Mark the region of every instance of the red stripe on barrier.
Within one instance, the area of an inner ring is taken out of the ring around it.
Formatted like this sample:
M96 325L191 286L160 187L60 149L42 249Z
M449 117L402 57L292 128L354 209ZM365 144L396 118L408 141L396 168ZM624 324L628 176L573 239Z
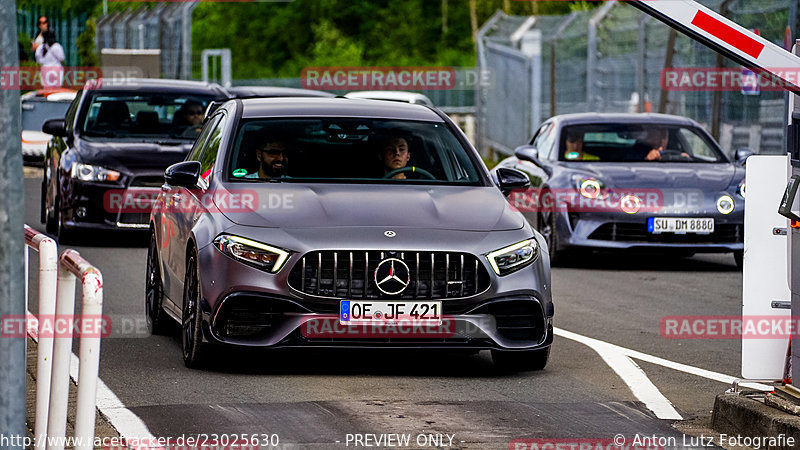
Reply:
M758 58L763 50L765 46L761 43L728 25L716 19L702 11L698 11L692 21L692 25L694 25L726 43L735 47L753 58Z

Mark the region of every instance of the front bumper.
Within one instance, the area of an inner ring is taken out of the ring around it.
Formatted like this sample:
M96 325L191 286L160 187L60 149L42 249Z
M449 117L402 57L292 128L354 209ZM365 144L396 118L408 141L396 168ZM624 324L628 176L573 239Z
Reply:
M324 297L305 293L291 287L290 279L293 268L300 267L305 253L293 254L285 267L277 274L269 274L231 259L211 245L199 249L199 266L214 269L201 272L205 340L216 343L252 347L362 347L500 349L535 349L548 347L553 341L552 322L554 310L550 292L549 262L546 253L540 254L538 261L516 272L502 277L492 275L489 286L468 297L431 298L442 302L443 325L437 328L414 328L414 324L366 326L360 325L339 325L339 300L358 299L355 288L351 299L341 295ZM419 296L419 300L429 301L430 297ZM413 296L403 301L415 301Z
M70 180L67 191L62 193L61 214L65 227L100 230L147 230L149 226L149 220L153 202L160 192L160 188L135 186L127 188L123 186ZM126 197L127 192L132 194Z
M699 253L723 253L743 250L744 231L743 211L735 211L727 216L718 213L662 214L646 214L628 215L623 213L611 214L561 212L558 215L556 223L560 248L612 249L672 250ZM707 234L687 234L667 233L656 234L648 232L648 218L655 217L715 218L715 232Z

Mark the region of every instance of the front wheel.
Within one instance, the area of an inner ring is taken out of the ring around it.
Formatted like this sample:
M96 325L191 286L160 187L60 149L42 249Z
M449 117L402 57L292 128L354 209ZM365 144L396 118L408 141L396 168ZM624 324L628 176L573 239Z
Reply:
M559 240L557 230L557 212L551 212L547 220L540 214L538 218L539 231L542 235L548 247L550 260L550 265L555 265L564 261L565 257L565 250L558 250Z
M181 327L182 335L182 352L185 365L189 368L200 368L203 364L208 344L203 342L202 335L202 314L200 306L200 293L199 278L196 255L192 254L187 262L184 289Z
M549 360L550 346L544 349L530 350L491 350L492 359L495 366L499 369L505 371L539 371L545 368Z
M739 270L743 268L743 252L744 251L740 250L738 251L734 251L733 254L736 266Z
M145 308L147 325L151 334L160 335L164 335L168 334L170 330L167 316L163 308L163 286L160 271L155 235L152 234L148 251L146 270L145 303Z

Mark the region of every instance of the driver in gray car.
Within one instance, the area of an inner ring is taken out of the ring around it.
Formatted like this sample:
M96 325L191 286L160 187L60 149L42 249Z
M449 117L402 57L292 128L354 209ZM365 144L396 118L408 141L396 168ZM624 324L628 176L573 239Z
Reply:
M382 162L384 167L384 175L392 171L406 167L410 159L411 154L409 148L408 141L402 136L386 136L379 140L379 158ZM406 173L401 172L393 176L394 179L407 179Z

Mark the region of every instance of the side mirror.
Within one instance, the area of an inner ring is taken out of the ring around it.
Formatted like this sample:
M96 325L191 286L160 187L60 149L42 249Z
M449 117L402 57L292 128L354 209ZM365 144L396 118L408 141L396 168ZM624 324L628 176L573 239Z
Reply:
M197 161L183 161L169 166L165 171L165 180L167 184L176 187L193 187L197 186L199 180L201 164Z
M746 159L756 153L754 151L745 147L743 147L736 150L735 155L735 161L740 164L744 166Z
M65 119L51 119L44 122L42 126L42 131L48 134L59 137L65 137L67 136Z
M514 152L515 156L519 159L531 162L536 165L543 169L548 176L552 176L552 168L543 164L539 159L538 154L538 149L531 145L524 145L516 148Z
M521 189L529 187L531 183L529 177L523 172L519 170L511 168L498 168L496 171L497 179L500 190L506 195L510 194L515 189Z

